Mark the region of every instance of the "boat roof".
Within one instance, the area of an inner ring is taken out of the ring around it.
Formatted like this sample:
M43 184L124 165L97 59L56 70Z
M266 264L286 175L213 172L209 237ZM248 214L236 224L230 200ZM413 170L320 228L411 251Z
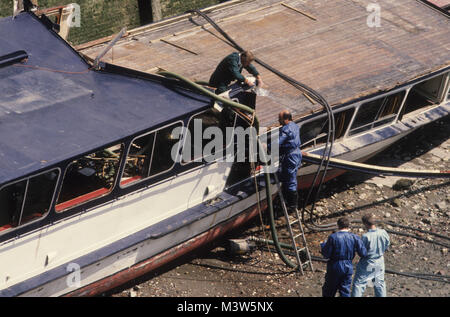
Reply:
M243 48L254 52L256 57L280 71L316 90L333 106L342 104L380 92L386 91L418 78L450 66L449 16L418 0L337 0L333 1L323 0L233 0L204 10L217 24ZM194 80L208 81L211 74L222 58L234 50L218 32L201 17L191 14L185 14L131 30L105 57L106 61L147 72L156 72L158 67L175 72ZM289 108L296 119L311 111L311 103L294 88L261 66L254 63L270 93L268 97L258 96L256 110L262 126L277 125L277 112ZM94 59L110 37L77 46L80 52ZM381 27L369 27L367 22L373 12L369 5L378 4L381 11ZM321 109L317 104L312 106L314 111Z
M450 0L428 0L428 1L437 6L442 8L450 6Z
M22 13L14 18L10 17L0 19L0 57L22 50L28 54L28 60L24 63L6 66L0 65L0 150L0 184L42 169L67 159L87 153L154 126L161 125L189 113L206 108L211 104L209 98L196 94L176 85L171 81L153 76L154 80L134 77L103 71L89 70L90 65L72 48L54 32L50 30L32 13Z

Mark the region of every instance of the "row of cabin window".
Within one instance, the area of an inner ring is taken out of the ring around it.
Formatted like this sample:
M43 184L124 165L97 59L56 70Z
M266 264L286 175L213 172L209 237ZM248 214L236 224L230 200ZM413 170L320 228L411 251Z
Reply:
M395 119L404 98L405 91L404 91L371 101L360 106L349 132L349 135L360 133L390 122ZM301 135L302 147L316 146L325 142L327 138L328 124L327 116L322 118L303 124L301 128ZM335 122L335 140L343 137L352 118L355 111L354 107L334 114Z
M405 97L407 91L402 91L379 98L363 104L359 108L351 127L349 130L349 136L354 135L391 122L396 118ZM447 81L449 74L445 73L414 85L409 92L399 116L400 120L404 115L433 104L439 102ZM309 122L302 125L301 133L302 147L304 148L312 146L314 147L325 142L327 138L328 124L328 119L326 117ZM356 109L351 108L334 114L335 120L335 140L343 137ZM447 82L447 90L449 84Z
M56 202L55 211L61 212L107 194L113 190L124 148L122 143L84 156L70 163L66 170L61 189ZM59 169L55 169L5 186L0 189L0 232L20 226L45 216L49 211L60 172ZM180 139L172 137L174 129L184 127L181 121L141 136L133 140L127 155L126 161L120 184L124 186L171 170L175 163L172 157L172 149ZM194 130L194 119L201 119L202 132L209 127L214 126L220 127L224 133L227 126L235 122L227 116L227 112L219 112L214 109L209 109L192 117L187 127L192 137ZM193 155L197 153L195 147L199 145L191 141L190 156L183 163L196 159Z
M124 146L120 144L85 156L72 162L67 168L55 209L60 212L107 194L113 189ZM26 224L47 214L51 204L59 175L59 170L55 169L5 186L0 189L0 232ZM132 143L128 153L120 186L124 186L169 171L175 164L172 158L172 149L178 140L172 137L173 129L182 127L183 123L179 122L136 138ZM351 135L362 132L387 123L395 119L404 98L406 92L402 91L363 104L359 109L349 133ZM411 112L431 103L420 91L426 91L432 97L438 98L439 88L439 83L447 75L443 75L416 85L410 92L403 108L404 113ZM214 109L209 109L191 118L187 128L193 136L195 119L201 119L202 133L210 126L222 127L224 137L226 126L234 125L236 117L232 118L228 112L219 112ZM306 123L302 127L301 139L303 147L325 143L328 123L326 117ZM335 140L343 136L354 113L353 108L335 114ZM190 158L183 157L184 164L199 158L194 155L202 151L208 141L202 138L202 149L196 149L200 144L190 141ZM224 140L223 145L227 145L230 140Z

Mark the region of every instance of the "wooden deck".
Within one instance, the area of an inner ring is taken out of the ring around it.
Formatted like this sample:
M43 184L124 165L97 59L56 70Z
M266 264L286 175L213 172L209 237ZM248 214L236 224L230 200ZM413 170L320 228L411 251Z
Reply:
M208 13L240 46L253 51L260 60L320 92L332 106L380 91L388 90L400 84L450 65L450 21L448 17L416 0L378 0L381 10L381 27L370 28L367 24L368 12L367 7L371 0L287 0L283 2L272 0L251 0L247 1L230 1ZM207 81L221 59L235 50L201 17L186 14L182 16L129 31L102 60L142 71L154 73L160 67L195 80ZM269 126L276 124L278 111L286 108L291 109L297 118L311 109L311 103L294 88L255 63L262 76L267 89L280 97L278 102L266 97L257 97L257 113L262 125ZM79 46L79 51L93 59L106 44L104 39Z
M442 8L445 7L450 6L450 0L427 0L430 2Z

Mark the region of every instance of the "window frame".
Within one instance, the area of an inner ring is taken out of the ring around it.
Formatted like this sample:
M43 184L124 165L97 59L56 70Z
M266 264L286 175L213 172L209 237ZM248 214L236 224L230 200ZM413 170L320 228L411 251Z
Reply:
M421 81L417 83L411 87L411 90L423 83L436 79L440 77L440 82L438 86L438 92L437 96L433 96L424 91L419 88L417 88L418 92L425 97L428 98L434 102L434 104L438 104L444 101L445 99L445 94L446 88L448 84L450 73L449 71L445 77L446 73L442 73L438 75L434 76L431 77L425 80Z
M355 112L352 119L349 123L349 128L343 137L352 137L365 132L388 125L396 121L401 113L408 95L409 95L409 88L403 88L392 91L388 93L371 98L367 100L362 101L355 106ZM352 128L355 121L360 110L367 104L377 100L383 99L383 107L385 104L385 100L390 97L400 93L404 93L403 98L397 112L372 121L369 123L353 128ZM361 129L370 125L370 128L362 131L358 131L354 132L353 131ZM382 123L383 121L388 120L390 121ZM377 122L379 124L377 127Z
M5 233L9 233L15 230L26 227L26 226L42 220L48 216L55 201L56 194L58 191L58 185L60 181L61 175L61 167L55 167L48 170L42 171L42 172L18 179L14 181L5 184L0 187L0 192L6 187L19 183L25 180L27 181L25 187L24 196L20 212L20 216L18 221L18 225L16 227L12 227L5 230L0 231L0 235L3 235ZM23 213L28 192L29 183L30 179L39 176L52 172L53 171L57 171L57 176L54 187L49 206L47 212L41 216L31 221L27 222L23 224L20 224L23 216Z
M334 116L339 115L344 112L352 111L351 117L348 121L345 131L341 133L339 137L335 137L334 141L344 139L347 135L349 129L356 113L356 106L351 105L349 106L343 107L334 113ZM326 133L320 133L315 137L301 144L301 150L310 149L315 149L319 148L327 142L317 143L318 139L322 138L328 134ZM325 113L311 119L306 120L301 124L300 129L300 134L305 125L311 123L315 121L326 120L323 122L327 125L328 118L326 113Z
M67 174L69 167L73 164L78 160L86 156L97 152L103 149L106 149L114 146L121 145L122 149L121 157L119 157L119 161L117 169L120 171L121 166L123 158L123 155L125 151L125 144L122 140L118 143L114 143L109 146L98 148L83 155L70 159L70 163L65 166L64 173L64 177L62 178L60 187L58 191L58 196L56 200L54 205L55 213L59 215L59 214L63 214L73 209L84 205L85 204L107 196L112 193L117 183L119 173L117 172L114 180L111 187L107 192L103 194L70 206L61 210L57 210L58 200L61 194L64 183L65 178ZM94 191L84 194L60 203L63 204L69 201L80 197L96 191L95 189Z
M166 173L172 170L176 164L180 155L180 150L181 146L184 141L185 133L181 133L181 140L178 141L177 158L169 168L165 170L130 183L122 184L123 174L125 170L125 166L131 147L135 140L149 135L171 126L181 123L181 128L184 129L184 123L181 119L176 121L168 124L156 129L152 130L140 135L133 138L130 142L126 152L126 154L124 150L125 157L124 158L125 162L121 172L118 180L118 184L121 189L124 189L131 186L142 182L158 176L162 174ZM148 168L150 174L152 162L153 162L154 148L156 143L157 133L154 138L150 160Z

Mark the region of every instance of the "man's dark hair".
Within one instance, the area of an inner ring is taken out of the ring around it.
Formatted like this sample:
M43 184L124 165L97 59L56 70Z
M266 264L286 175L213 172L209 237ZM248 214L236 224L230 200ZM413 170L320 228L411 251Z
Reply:
M346 217L342 217L338 219L337 224L339 229L343 229L351 227L350 226L350 222L348 218Z
M246 62L251 63L255 58L254 54L250 51L245 51L241 53L241 58L242 56L243 61L248 61Z
M287 111L283 113L282 118L283 120L287 120L292 121L292 114L288 111Z
M363 224L368 226L370 227L374 225L375 225L375 218L373 214L367 214L363 216L362 219Z

